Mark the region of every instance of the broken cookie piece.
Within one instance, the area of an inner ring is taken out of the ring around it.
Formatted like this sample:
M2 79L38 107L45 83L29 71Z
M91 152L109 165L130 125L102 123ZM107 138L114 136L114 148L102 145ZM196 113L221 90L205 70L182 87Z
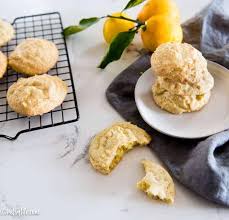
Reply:
M92 141L89 148L89 158L92 165L95 169L104 174L108 174L115 168L122 158L125 153L130 150L134 147L138 145L144 146L150 143L151 137L142 129L130 123L126 122L119 122L121 123L116 123L110 127L105 129L95 136Z
M149 160L143 160L142 163L144 167L146 174L137 184L137 188L141 190L147 194L150 198L163 201L170 204L174 203L175 191L175 187L172 179L168 172L162 167L159 165Z

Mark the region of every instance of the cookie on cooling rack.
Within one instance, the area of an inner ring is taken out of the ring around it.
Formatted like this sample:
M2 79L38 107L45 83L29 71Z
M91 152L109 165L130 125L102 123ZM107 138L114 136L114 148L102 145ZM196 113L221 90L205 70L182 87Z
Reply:
M67 87L66 83L56 76L52 76L45 74L39 75L27 78L20 78L17 82L10 86L7 93L7 100L10 107L16 112L22 115L29 116L41 115L50 111L61 104L64 100L66 96L67 92Z
M3 46L4 45L11 40L14 36L15 31L14 30L13 26L9 23L0 19L0 46Z
M58 50L55 44L54 43L44 39L32 38L28 38L19 44L11 54L10 53L9 60L9 66L17 72L29 75L33 75L42 74L48 72L56 63L58 59Z
M134 147L138 145L147 145L151 141L151 137L142 129L130 123L126 122L119 122L121 123L116 123L110 127L106 128L94 137L90 145L89 152L89 158L91 163L94 168L103 174L109 174L116 166L120 161L126 152L130 150Z
M141 190L147 194L150 198L163 201L170 204L174 203L175 191L175 187L172 179L168 172L162 167L159 165L149 160L143 160L142 163L144 167L146 174L137 184L137 188Z
M0 77L1 79L6 71L7 67L7 58L0 50Z

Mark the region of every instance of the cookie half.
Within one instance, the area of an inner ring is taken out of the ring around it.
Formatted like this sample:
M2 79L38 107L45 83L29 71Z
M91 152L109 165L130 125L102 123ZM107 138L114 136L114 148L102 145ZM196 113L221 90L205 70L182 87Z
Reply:
M13 26L9 23L0 19L0 46L3 46L4 45L11 40L14 36L15 32Z
M12 84L8 90L7 95L7 100L10 107L16 112L22 115L29 116L41 115L50 111L61 104L64 100L66 96L67 92L67 87L66 83L56 76L52 76L45 74L43 75L39 75L28 78L20 78L16 83Z
M2 78L7 69L7 58L0 50L0 78Z
M149 160L143 160L142 163L144 167L146 175L137 183L137 188L141 190L147 194L150 198L163 201L170 204L174 203L175 191L175 187L172 179L168 172L162 167L159 165Z
M105 129L98 134L94 137L90 144L89 153L89 158L92 165L96 170L104 174L109 174L116 166L122 158L125 153L130 150L134 147L138 145L146 145L150 143L151 137L142 129L130 123L126 122L122 122L114 124L110 127Z
M56 63L58 59L58 50L56 46L53 42L47 40L34 38L28 38L19 44L11 54L10 53L9 60L9 66L17 72L29 75L32 75L43 74L49 71Z

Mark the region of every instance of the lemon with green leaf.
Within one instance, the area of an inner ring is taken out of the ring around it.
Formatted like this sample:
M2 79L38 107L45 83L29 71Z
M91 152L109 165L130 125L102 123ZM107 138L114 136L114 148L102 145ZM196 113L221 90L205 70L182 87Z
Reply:
M103 35L105 40L109 45L112 41L119 33L128 31L128 30L132 29L135 25L135 23L127 20L121 19L120 18L121 17L129 19L131 19L129 16L122 12L116 12L118 13L113 13L111 16L113 17L109 17L105 20L103 28ZM118 17L118 18L114 18L114 17Z
M64 36L67 37L71 35L76 34L87 29L101 20L106 18L103 29L103 33L105 41L109 44L108 49L106 53L98 67L103 69L110 63L119 59L124 51L130 44L133 40L136 34L141 30L141 35L144 46L151 51L155 51L156 47L163 43L170 42L181 42L183 37L182 30L179 19L179 11L173 0L148 0L138 16L138 19L132 19L127 15L123 11L136 6L147 0L130 0L123 9L122 12L113 13L112 15L108 15L100 17L93 17L81 19L78 24L72 25L65 28L63 32Z

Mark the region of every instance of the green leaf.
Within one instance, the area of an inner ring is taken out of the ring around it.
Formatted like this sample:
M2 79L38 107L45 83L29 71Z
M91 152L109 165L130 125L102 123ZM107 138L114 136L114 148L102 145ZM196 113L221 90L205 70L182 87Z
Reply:
M127 4L123 10L123 11L130 8L134 7L140 4L146 0L130 0Z
M131 43L134 38L135 34L136 34L136 30L131 30L133 31L121 32L112 40L112 41L109 47L108 51L102 61L98 67L99 68L103 69L110 63L114 61L119 59L121 56L126 47Z
M88 27L98 22L100 19L99 17L90 17L92 18L88 18L80 20L79 24L84 27Z
M63 32L63 35L66 37L70 35L75 34L84 30L96 23L101 19L97 17L93 17L89 18L80 20L79 25L75 25L66 27Z

